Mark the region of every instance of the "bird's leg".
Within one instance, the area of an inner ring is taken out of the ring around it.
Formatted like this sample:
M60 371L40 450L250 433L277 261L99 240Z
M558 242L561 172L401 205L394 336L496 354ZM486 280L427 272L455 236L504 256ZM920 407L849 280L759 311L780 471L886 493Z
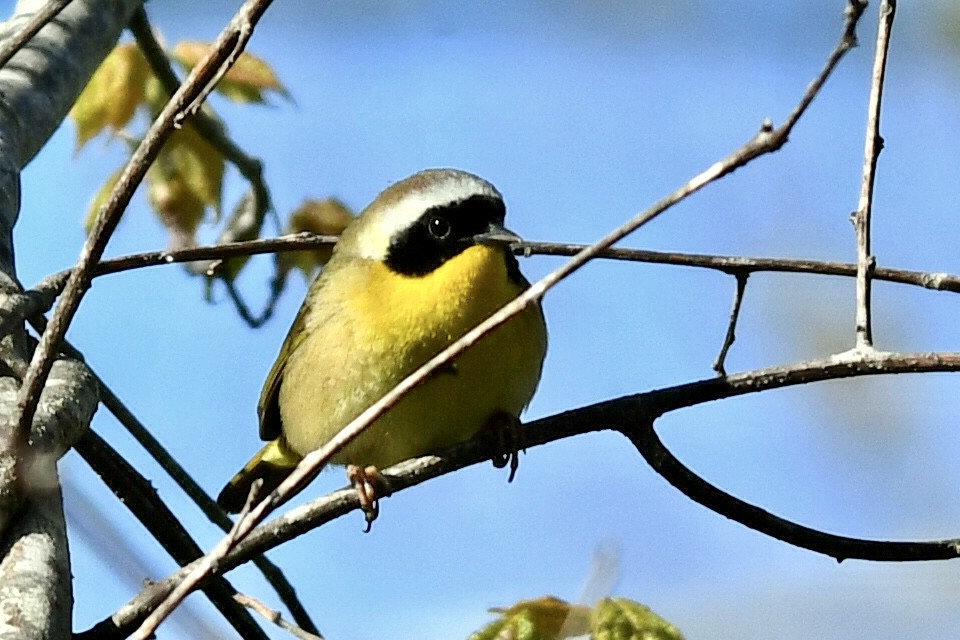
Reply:
M503 411L498 411L491 416L484 428L494 434L497 444L497 451L493 457L493 463L496 468L504 468L509 462L510 472L507 482L512 482L516 474L519 464L519 451L525 451L521 426L519 418Z
M379 499L390 495L392 491L388 480L381 474L376 466L361 467L356 465L347 465L347 475L348 479L357 492L361 508L364 512L366 523L365 532L370 532L373 521L379 516Z

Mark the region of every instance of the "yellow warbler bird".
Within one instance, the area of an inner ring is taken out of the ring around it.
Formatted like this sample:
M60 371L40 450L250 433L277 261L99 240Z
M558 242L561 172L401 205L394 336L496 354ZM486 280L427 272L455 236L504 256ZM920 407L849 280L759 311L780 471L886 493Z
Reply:
M306 454L324 445L343 427L412 372L529 286L508 246L521 238L504 227L505 207L500 193L486 180L453 168L422 171L385 189L344 231L330 260L312 284L265 383L258 406L261 439L269 441L220 493L218 503L229 512L240 511L256 478L264 480L261 497L276 488ZM486 336L406 396L331 460L347 466L370 521L376 517L376 495L370 491L377 469L469 439L484 428L515 424L539 383L547 343L545 321L539 304L533 304Z

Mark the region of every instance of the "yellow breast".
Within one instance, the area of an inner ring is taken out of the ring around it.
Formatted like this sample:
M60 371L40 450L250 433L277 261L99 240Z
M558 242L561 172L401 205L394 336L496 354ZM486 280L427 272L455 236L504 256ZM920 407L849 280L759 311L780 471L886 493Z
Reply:
M399 276L377 261L355 261L339 266L309 303L324 307L308 336L290 356L278 394L284 435L293 450L302 455L324 444L336 432L415 369L517 295L524 287L509 277L502 249L480 245L469 248L424 277ZM492 332L459 357L452 368L443 369L411 393L334 459L336 463L384 466L473 437L497 411L517 417L532 396L538 382L546 347L546 330L540 306L534 305Z

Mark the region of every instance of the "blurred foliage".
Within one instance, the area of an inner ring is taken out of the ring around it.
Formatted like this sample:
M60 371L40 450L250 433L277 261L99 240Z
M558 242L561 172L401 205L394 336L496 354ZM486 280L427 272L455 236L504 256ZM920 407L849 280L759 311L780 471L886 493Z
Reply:
M584 606L571 604L552 596L545 596L538 599L521 601L506 609L491 609L492 612L500 614L500 618L470 636L469 640L561 640L567 638L588 637L594 640L684 640L678 629L642 604L622 598L605 598L592 610Z
M212 208L219 219L221 204L221 196L225 164L223 156L199 135L191 125L187 124L173 132L147 173L148 195L149 202L171 232L173 247L190 246L207 210Z
M353 212L341 201L335 198L329 198L318 200L305 200L291 215L287 230L290 233L309 232L320 235L340 235L354 218ZM308 280L317 268L323 266L331 257L333 245L324 245L314 250L282 253L279 257L282 269L288 271L293 268L299 268Z
M219 221L222 208L222 190L226 164L224 155L187 123L169 137L146 176L149 203L171 234L171 245L175 248L194 245L198 226L209 219ZM136 114L141 111L153 119L163 107L169 97L139 48L133 42L119 45L107 56L77 100L70 114L76 126L77 151L100 134L125 141L132 147L139 143L146 129L146 119L142 131L132 132L130 128ZM242 103L264 103L271 92L288 98L288 93L268 64L252 54L242 53L234 66L217 85L216 90L228 99ZM211 45L195 42L177 44L170 55L185 69L193 68L209 51ZM120 175L119 170L108 178L92 201L86 217L86 227L90 229ZM225 128L208 106L203 112L225 132Z
M145 177L148 203L170 233L170 248L177 249L195 246L201 224L222 222L218 242L250 241L260 236L265 215L271 210L269 192L259 172L249 170L256 160L229 151L226 127L208 104L202 108L206 122L195 126L189 120L171 133ZM150 120L157 116L169 100L168 90L150 67L158 62L147 58L135 43L119 44L105 59L79 97L70 114L76 126L77 151L81 150L90 140L102 134L109 140L119 139L133 149L140 143ZM204 276L208 301L213 278L224 281L240 315L254 327L268 317L290 270L299 269L308 277L331 257L331 245L312 251L286 253L276 257L276 272L263 313L255 317L232 284L249 259L239 256L225 261L203 261L186 265L187 271ZM290 95L266 60L244 52L218 82L214 91L238 104L266 104L272 94L290 100ZM343 203L335 199L307 200L282 225L289 232L307 231L327 235L339 235L355 216ZM168 58L188 73L211 53L212 44L187 40L164 50ZM222 223L224 180L228 161L236 164L250 183L250 189L232 206L233 214ZM92 199L84 222L88 232L110 196L124 168L112 173Z
M267 92L274 92L289 100L289 94L267 62L257 56L244 52L233 66L228 70L217 86L217 91L227 98L239 103L266 103ZM195 66L210 52L211 44L192 41L179 42L173 49L172 56L187 72Z
M70 114L75 123L78 151L91 139L105 129L115 136L130 122L138 106L143 102L145 84L150 72L146 61L137 47L130 43L116 47L104 60L78 98Z

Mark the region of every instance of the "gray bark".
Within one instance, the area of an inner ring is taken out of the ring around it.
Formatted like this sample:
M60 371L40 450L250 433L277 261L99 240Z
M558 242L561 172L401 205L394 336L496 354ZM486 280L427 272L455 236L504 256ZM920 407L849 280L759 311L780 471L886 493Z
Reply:
M56 462L87 427L97 404L97 387L85 366L75 361L61 360L55 365L43 393L26 451L3 451L0 455L0 525L6 525L0 550L0 638L66 638L71 634L72 596L69 559ZM36 155L65 117L87 80L113 46L140 0L75 0L0 69L0 277L7 286L0 286L0 309L8 296L17 294L12 233L18 214L21 197L19 179L21 170ZM0 445L15 422L18 380L30 356L21 322L16 322L14 333L0 342L0 361L6 365L0 376ZM0 25L0 39L8 37L24 24L42 3L37 0L20 0L11 19ZM21 458L15 467L12 456Z

